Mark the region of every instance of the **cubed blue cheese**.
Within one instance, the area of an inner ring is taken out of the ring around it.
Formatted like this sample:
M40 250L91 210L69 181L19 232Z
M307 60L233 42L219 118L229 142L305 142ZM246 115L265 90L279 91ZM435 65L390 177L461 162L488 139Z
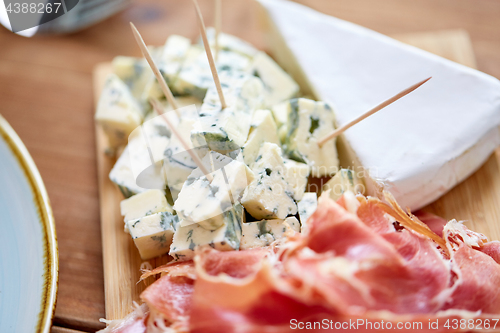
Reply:
M271 112L268 110L256 110L253 116L247 141L242 148L243 150L243 156L245 164L249 165L253 163L257 157L261 146L265 142L269 142L277 144L280 144L277 132L277 128Z
M122 154L118 159L110 173L109 177L119 188L126 198L135 194L140 193L149 188L163 188L164 176L164 172L168 168L160 169L168 164L166 151L169 147L170 139L175 140L170 146L174 146L178 139L173 139L171 131L162 117L158 116L154 113L150 113L146 117L139 134L132 137L131 143L125 148ZM179 111L183 120L187 123L197 117L196 102L199 107L199 101L193 97L180 97L176 99L180 107ZM175 112L166 112L165 114L174 126L179 127L180 122ZM173 174L167 179L169 185L178 183L179 177ZM167 103L165 111L172 111L171 107ZM175 154L174 158L182 158L179 154ZM178 187L177 192L179 191L185 178ZM151 169L153 164L159 167ZM189 128L186 133L189 137ZM149 179L143 179L149 175ZM135 136L139 138L134 140ZM142 174L141 178L137 178Z
M167 179L167 183L174 201L177 199L178 195L181 190L184 183L192 172L197 166L188 152L184 148L177 136L172 136L164 152L164 159L165 157L164 168ZM190 139L190 134L196 119L184 117L186 118L181 118L180 122L176 127L182 138L189 146L189 149L193 149Z
M204 48L194 44L190 49L183 64L176 80L173 85L173 90L178 94L182 95L186 94L195 96L200 99L204 99L207 89L215 87L212 74ZM250 61L248 58L233 52L225 51L220 51L216 66L217 70L221 75L221 72L228 72L237 71L250 72Z
M287 126L287 135L284 146L286 155L291 159L308 164L311 168L311 174L315 177L329 176L337 172L339 168L339 162L335 143L335 139L328 141L320 148L317 141L333 131L335 118L333 111L329 105L323 102L318 102L303 98L290 100L288 105L289 109L289 116Z
M177 77L181 69L182 64L186 58L188 51L190 47L191 43L190 39L182 36L176 35L171 35L167 40L162 54L159 60L159 64L158 64L160 71L169 85L173 84Z
M285 179L291 186L293 190L293 198L297 201L301 200L304 194L308 182L308 178L310 173L310 168L307 164L298 162L288 159L284 159L284 173Z
M126 147L118 159L110 172L109 177L112 182L115 183L126 199L136 194L144 191L145 189L137 185L132 170L128 149L128 147Z
M301 224L303 228L307 225L305 223L307 220L316 210L318 203L317 193L313 192L306 192L303 196L302 200L298 202L298 212Z
M112 63L112 67L113 73L117 75L129 88L135 97L139 97L147 83L153 74L145 58L138 58L122 56L118 56L113 59Z
M141 259L146 260L168 253L171 245L173 236L178 226L179 221L177 216L169 212L161 212L143 217L135 220L131 220L126 223L130 234L133 239L136 246L140 253Z
M353 170L349 169L340 169L323 187L322 192L329 191L329 196L334 200L338 200L346 191L350 191L356 194L364 194L365 188L362 179L359 178Z
M251 121L254 111L258 109L262 106L263 98L263 86L261 80L243 72L224 72L220 73L221 85L227 106L225 109L221 109L219 97L215 87L208 90L200 111L200 118L191 134L191 139L195 147L207 146L211 149L222 153L241 148L246 142L250 127Z
M163 191L155 189L150 189L124 200L122 200L120 204L121 212L125 222L132 220L138 219L142 217L160 212L168 212L173 213L172 207L168 204Z
M104 88L99 99L95 116L96 121L103 129L108 139L108 144L111 149L115 149L126 144L128 136L135 128L141 124L144 118L143 111L124 82L119 79L116 75L110 74L107 78Z
M185 37L177 35L171 35L167 40L161 52L156 60L156 64L165 81L169 86L173 86L176 81L182 65L186 57L192 41ZM157 99L165 97L157 80L153 75L145 86L144 91L141 97L142 100L147 101L151 98L155 98Z
M255 57L259 51L255 47L249 43L235 36L224 33L219 33L219 38L218 43L220 50L231 51L240 54L249 58ZM207 37L214 54L216 45L215 41L215 37L216 33L214 27L208 27L207 30ZM201 37L199 40L199 44L203 44Z
M294 217L289 217L284 220L279 219L256 221L258 222L250 222L242 223L242 235L240 243L240 250L252 249L252 248L269 246L273 241L283 238L285 233L288 229L287 225L293 230L299 233L301 228L299 221Z
M155 77L150 67L145 58L140 58L121 56L113 58L112 65L113 73L115 73L129 88L133 96L138 99L141 99L146 86ZM157 47L147 46L155 62L157 62L159 57L163 51L163 47Z
M289 107L289 101L285 101L272 106L271 109L272 113L278 128L282 127L282 126L287 124L289 115L290 108Z
M241 202L247 211L256 219L285 219L286 216L297 214L297 207L293 198L293 189L284 178L284 164L281 155L281 149L275 144L266 142L262 146L257 157L255 162L250 167L256 173L256 179L251 182L245 190L242 197Z
M252 73L263 81L265 96L265 107L271 107L281 102L295 97L299 91L299 86L275 61L264 52L259 52L254 58L252 64Z
M222 251L238 250L240 248L241 230L241 226L244 214L243 207L238 202L222 214L223 224L218 228L214 230L209 230L204 228L198 224L193 224L186 226L180 226L175 233L170 249L169 253L175 260L179 261L192 260L194 256L195 249L200 246L209 246L217 250Z
M215 230L224 224L225 218L224 213L232 209L231 207L240 200L241 195L245 188L253 179L253 174L244 163L232 159L216 152L210 151L202 160L203 164L213 177L211 183L198 167L189 176L182 188L174 205L174 208L182 220L181 226L187 226L193 224L197 224L208 230Z

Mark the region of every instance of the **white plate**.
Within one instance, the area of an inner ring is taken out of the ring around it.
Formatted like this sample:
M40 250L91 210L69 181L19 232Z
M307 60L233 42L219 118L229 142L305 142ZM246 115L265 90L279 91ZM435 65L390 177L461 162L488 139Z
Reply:
M55 225L47 193L36 166L24 145L9 124L0 115L0 332L49 332L56 303L58 275L58 257Z

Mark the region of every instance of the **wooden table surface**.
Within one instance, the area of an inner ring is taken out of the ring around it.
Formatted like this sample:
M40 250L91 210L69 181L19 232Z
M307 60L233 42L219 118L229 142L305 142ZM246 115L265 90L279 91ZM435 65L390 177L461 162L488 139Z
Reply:
M111 60L116 55L140 55L128 25L129 20L134 22L148 44L162 44L170 33L177 33L194 39L198 32L191 2L178 0L136 0L129 9L84 31L66 36L26 38L15 35L5 29L0 29L0 112L9 122L24 142L38 167L48 191L56 221L60 260L59 291L53 331L58 333L93 332L105 326L98 320L104 316L103 273L93 116L93 101L91 72L95 64ZM467 30L471 37L479 69L500 79L500 0L298 0L313 8L389 35L460 28ZM264 46L256 18L256 7L251 0L224 0L223 5L223 30L245 39L260 48ZM213 21L213 0L199 0L207 24Z

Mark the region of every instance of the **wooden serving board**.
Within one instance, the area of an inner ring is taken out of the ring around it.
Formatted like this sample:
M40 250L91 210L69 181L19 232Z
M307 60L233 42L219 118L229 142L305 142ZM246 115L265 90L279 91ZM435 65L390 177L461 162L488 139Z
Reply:
M124 222L120 213L119 204L123 197L121 193L109 179L108 175L116 159L105 155L106 139L101 129L96 127L97 160L100 201L105 291L106 319L121 319L132 310L133 301L140 302L139 295L153 279L138 283L142 261L129 234L123 232ZM485 234L491 239L500 240L500 147L480 169L437 201L423 209L448 219L467 220L466 224L474 230ZM407 43L471 67L475 67L475 61L471 43L468 34L462 30L445 31L392 36ZM103 86L106 75L111 72L110 63L97 65L94 71L94 85L96 101ZM168 256L147 261L154 267L164 264L168 261Z

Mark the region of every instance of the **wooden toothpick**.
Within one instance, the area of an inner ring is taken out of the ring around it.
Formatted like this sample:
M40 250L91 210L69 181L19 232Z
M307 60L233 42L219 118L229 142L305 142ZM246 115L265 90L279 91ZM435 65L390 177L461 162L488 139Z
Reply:
M179 117L180 117L180 113L178 110L178 106L172 93L161 74L152 57L140 34L134 24L130 21L131 28L135 38L143 55L146 59L152 70L160 86L168 101Z
M218 61L219 49L220 49L219 42L219 38L221 30L222 22L222 7L221 0L215 0L215 59L216 63Z
M209 181L212 183L213 177L208 171L203 164L201 160L197 154L193 152L193 151L177 130L172 124L168 118L163 114L161 106L159 102L155 99L151 99L150 102L155 110L163 119L167 124L172 132L177 138L183 147L189 154L195 163L200 169Z
M205 48L210 67L213 77L218 93L221 104L221 108L224 109L227 107L225 100L217 71L213 57L208 40L205 27L200 9L198 5L197 0L193 0L197 15L197 17L200 27L200 31L202 36L204 47Z
M377 112L391 104L401 98L410 93L422 85L426 82L432 78L430 77L404 90L380 104L358 117L341 127L335 130L329 134L325 136L318 141L318 145L321 146L328 141L336 137L348 129L361 121Z

